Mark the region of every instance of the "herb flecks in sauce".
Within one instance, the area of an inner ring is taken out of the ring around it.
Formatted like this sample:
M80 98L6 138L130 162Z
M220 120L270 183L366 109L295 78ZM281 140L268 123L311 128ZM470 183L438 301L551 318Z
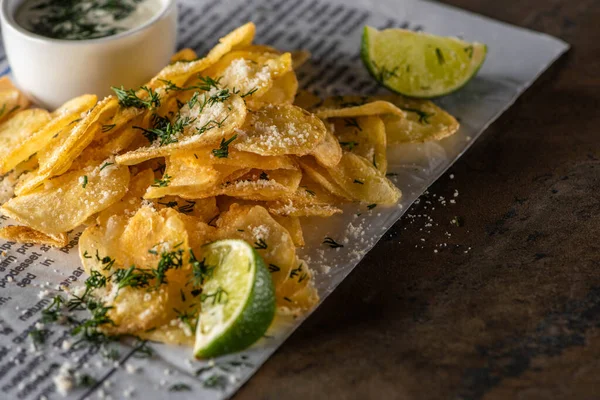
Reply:
M39 35L55 39L70 40L81 40L96 39L118 34L139 26L150 20L162 7L162 0L31 0L24 3L19 9L16 16L17 22L26 29Z

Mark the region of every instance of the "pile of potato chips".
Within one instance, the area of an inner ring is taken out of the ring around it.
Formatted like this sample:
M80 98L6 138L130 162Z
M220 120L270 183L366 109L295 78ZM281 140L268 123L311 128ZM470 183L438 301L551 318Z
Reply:
M192 307L195 287L190 284L191 264L202 258L202 245L219 239L238 238L253 244L272 273L279 307L299 312L310 309L318 300L308 265L297 258L296 248L304 244L300 218L311 216L327 217L342 212L339 206L347 201L393 206L402 194L386 177L386 147L390 144L439 140L458 130L457 120L430 102L399 97L333 97L323 101L306 92L299 93L295 71L307 58L306 52L282 53L270 47L252 44L255 28L251 22L226 35L203 59L187 48L174 56L172 63L139 90L115 89L115 95L101 100L90 94L75 98L51 113L41 109L26 109L28 102L6 79L0 80L0 201L2 213L21 224L0 229L0 238L22 242L66 246L68 233L82 225L86 227L79 241L80 257L87 272L108 276L123 268L155 268L165 254L178 254L182 266L168 271L165 284L152 291L107 283L105 301L112 307L108 314L115 324L105 328L109 333L132 334L171 343L193 343L193 335L184 323L176 323L179 311Z

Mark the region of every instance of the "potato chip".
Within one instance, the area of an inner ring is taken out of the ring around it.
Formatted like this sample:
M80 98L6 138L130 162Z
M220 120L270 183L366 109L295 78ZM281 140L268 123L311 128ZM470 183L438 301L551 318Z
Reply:
M266 203L266 207L271 214L279 216L292 217L330 217L336 214L340 214L344 211L333 205L327 204L315 204L299 203L293 199L285 199Z
M265 206L271 213L279 216L300 217L313 216L328 217L343 211L335 206L345 201L333 195L324 188L305 175L295 193L286 196L276 200L267 202Z
M295 192L299 185L302 175L300 170L277 170L269 171L253 170L235 180L227 181L220 185L217 195L226 195L239 198L253 200L269 200L278 198Z
M236 50L262 54L266 53L281 54L283 53L277 49L273 47L268 45L264 45L252 44L252 45L240 47Z
M218 144L220 140L222 144L236 139L237 135L234 131L241 127L246 117L246 107L243 99L239 96L228 92L225 100L218 97L221 92L214 94L202 94L197 96L195 100L184 105L179 116L175 116L176 121L160 122L158 127L155 126L154 131L148 130L145 134L153 140L150 145L118 156L116 159L119 164L128 165L134 165L150 159L169 155L176 151L192 150L202 146L213 144L219 149Z
M83 117L70 127L65 128L45 146L44 149L38 152L39 169L26 177L17 187L15 191L18 195L23 195L33 190L46 180L54 176L60 175L68 170L71 166L73 162L93 140L97 130L101 128L96 123L97 121L115 113L118 107L118 101L111 97L107 97L86 113Z
M318 302L319 298L317 293L312 283L312 273L305 262L297 259L295 268L291 269L289 273L289 278L279 286L277 292L278 296L277 301L277 306L292 309L300 309L307 310L311 308Z
M376 204L382 204L389 205L397 203L401 196L401 192L378 170L373 166L372 162L362 157L349 152L345 152L339 164L334 169L328 169L330 178L340 187L346 192L350 194L353 200Z
M378 116L366 116L368 117L346 118L335 118L330 120L334 123L334 128L335 134L340 145L346 150L370 160L376 168L385 174L387 170L387 157L386 152L387 148L385 127L383 121Z
M126 194L130 178L128 168L116 165L100 170L101 166L97 165L83 170L70 172L51 180L44 186L28 194L13 198L3 205L1 209L3 213L22 224L47 234L58 234L67 232L79 226L91 216L113 204Z
M79 239L79 256L86 273L91 274L91 271L96 271L107 277L113 274L114 270L125 266L121 263L127 257L123 254L119 244L119 240L124 231L130 217L129 215L120 214L114 214L103 220L99 220L97 224L88 226L82 233Z
M301 223L299 218L294 216L288 216L272 215L273 219L286 229L290 235L293 241L295 246L300 247L305 245Z
M158 180L149 187L144 197L148 199L160 198L169 195L176 195L179 193L193 191L205 191L217 185L224 177L218 170L211 166L204 164L192 155L185 154L166 158L166 167L165 172L162 178Z
M159 210L166 208L172 208L182 214L195 218L199 221L206 223L214 220L214 218L218 216L220 212L217 206L216 199L215 197L209 197L201 199L189 200L174 196L165 196L155 201L155 207Z
M7 226L0 229L0 238L10 241L21 243L44 244L56 247L65 247L68 243L68 237L66 233L64 233L53 235L49 235L35 230L25 226Z
M284 74L280 77L274 80L272 86L268 91L258 98L261 103L280 104L293 104L295 99L298 88L298 81L296 75L293 71L291 71Z
M331 128L330 130L325 123L325 125L328 129L323 141L316 146L311 153L312 156L314 156L318 163L324 166L329 168L334 167L338 164L341 159L342 155L342 149L338 140L334 135Z
M154 88L164 86L164 81L170 81L179 86L183 85L190 77L196 75L215 63L226 54L233 50L249 46L253 41L256 29L254 23L250 22L231 32L219 40L219 43L203 58L189 62L183 61L177 62L166 67L153 79L148 86Z
M112 290L112 294L103 298L106 306L111 307L107 315L115 324L106 324L101 327L102 332L108 335L122 335L145 331L167 324L172 320L177 319L176 309L183 309L181 296L178 285L161 285L157 290L137 289L129 287L121 288L117 294L116 285L109 283L107 288Z
M33 170L37 168L37 164L38 164L36 156L32 156L29 160L21 163L7 174L3 175L0 175L0 206L14 196L15 187L17 186L18 180L21 176L28 173Z
M6 174L21 162L26 160L36 151L30 152L26 149L22 149L20 146L30 138L50 120L50 115L47 111L40 109L29 109L17 113L11 118L0 124L0 175Z
M127 192L121 199L100 212L97 216L97 223L100 225L106 225L112 216L129 216L134 214L141 206L143 202L143 197L148 187L150 187L155 181L153 169L145 169L130 178L130 180Z
M195 334L188 334L188 331L178 325L163 325L149 331L144 330L134 333L139 337L144 340L174 345L193 347L195 340Z
M298 169L297 163L290 156L261 156L255 153L240 151L233 149L229 149L227 157L215 157L212 146L206 146L190 151L172 154L171 159L174 161L180 157L189 158L193 157L199 165L221 165L242 168L250 168L267 170L284 169Z
M396 116L399 118L406 118L406 113L405 112L390 102L380 100L370 101L363 104L355 103L347 103L341 102L337 108L326 99L322 106L314 111L314 112L318 117L323 119L334 118L355 117L391 114Z
M5 75L6 76L0 77L0 123L13 116L15 111L26 109L30 103L26 96L22 93L14 86L9 77Z
M189 215L179 215L179 217L184 223L187 231L189 244L190 248L197 252L197 256L201 257L201 246L216 240L217 234L217 229L206 222L206 214L199 217ZM212 223L216 220L217 214L208 221Z
M337 197L347 200L352 200L352 196L342 187L337 184L331 177L328 169L317 164L315 160L310 157L301 157L298 161L302 169L306 174L312 180Z
M308 51L304 50L299 50L291 53L292 55L293 69L296 70L300 68L303 65L310 59L311 55L312 54Z
M253 245L256 250L263 258L270 271L276 290L287 280L291 270L296 267L296 253L293 240L288 231L271 217L267 210L259 206L240 206L233 203L228 212L222 214L217 223L217 234L219 239L242 239Z
M409 143L415 143L433 140L440 140L455 133L459 128L459 124L455 118L437 106L432 101L412 99L397 95L399 96L386 96L381 98L395 104L406 112L406 118L399 118L393 115L385 115L383 118L387 135L388 143L392 144Z
M323 104L323 100L310 91L304 90L300 90L297 94L294 103L297 106L310 111L315 108Z
M272 53L256 53L244 51L234 51L223 56L221 60L202 72L202 74L218 80L220 87L229 89L243 96L247 103L257 101L272 87L275 80L287 73L292 72L292 61L290 53L285 53L281 55Z
M187 231L185 225L178 212L171 208L167 208L159 211L150 206L142 206L128 222L119 240L119 245L124 257L120 264L127 266L132 265L142 268L153 268L160 261L162 252L177 252L181 250L187 254L189 248ZM185 280L186 268L167 272L167 279L181 281Z
M289 104L268 105L257 111L249 113L244 125L240 128L237 140L231 146L239 150L251 152L267 156L284 155L288 154L301 155L309 154L326 136L327 130L322 121L315 116L300 108Z
M253 170L244 169L235 172L226 177L217 185L201 191L179 191L178 195L186 199L194 199L224 195L235 197L248 200L272 200L293 193L297 188L301 178L301 172L298 170L275 170L271 171ZM157 192L153 190L152 195L153 197Z
M198 56L196 52L192 49L189 48L185 48L179 51L171 57L171 63L175 63L181 61L188 62L193 61L198 59Z

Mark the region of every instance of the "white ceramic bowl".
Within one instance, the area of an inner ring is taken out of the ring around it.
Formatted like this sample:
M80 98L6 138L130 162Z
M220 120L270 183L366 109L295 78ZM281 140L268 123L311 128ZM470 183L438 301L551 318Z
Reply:
M126 88L136 88L143 84L167 64L176 47L177 25L177 6L175 0L164 0L163 7L150 21L136 28L116 35L98 39L76 41L72 40L59 40L40 36L26 30L17 24L14 17L17 10L24 0L1 0L0 9L0 19L2 26L2 36L6 53L16 84L37 103L50 109L55 109L67 100L85 93L97 94L100 98L111 93L110 86L122 86Z

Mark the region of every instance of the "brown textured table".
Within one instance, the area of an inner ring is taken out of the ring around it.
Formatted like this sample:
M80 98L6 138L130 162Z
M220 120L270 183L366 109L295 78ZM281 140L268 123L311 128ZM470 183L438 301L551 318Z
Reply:
M555 35L569 42L574 48L546 72L484 135L408 214L428 213L439 225L428 234L421 230L427 221L419 217L400 220L346 280L240 391L234 399L509 399L600 399L600 0L530 0L524 1L452 0L446 2L506 22ZM456 189L459 193L456 204L425 211L426 200L437 201L433 194L451 197ZM434 244L448 243L448 249L434 254ZM449 223L453 216L463 217L462 228Z

